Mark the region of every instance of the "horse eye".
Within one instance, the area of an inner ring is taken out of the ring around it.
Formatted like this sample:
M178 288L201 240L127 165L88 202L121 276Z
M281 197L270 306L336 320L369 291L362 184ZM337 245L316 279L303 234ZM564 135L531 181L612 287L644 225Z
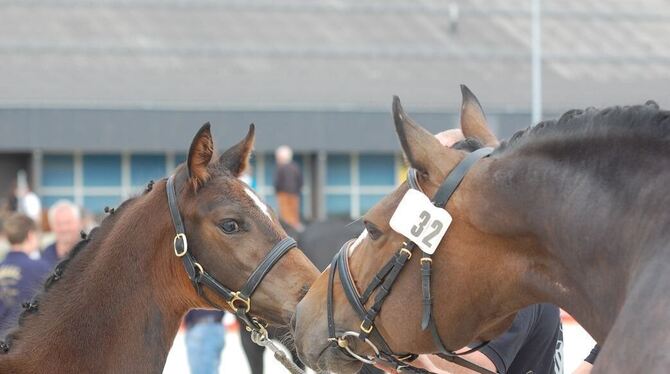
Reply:
M221 228L224 233L229 234L235 233L239 231L240 231L240 226L238 222L233 219L225 219L220 225Z
M369 236L372 240L376 240L380 238L383 234L383 232L375 226L375 225L368 221L364 221L364 225L367 231Z

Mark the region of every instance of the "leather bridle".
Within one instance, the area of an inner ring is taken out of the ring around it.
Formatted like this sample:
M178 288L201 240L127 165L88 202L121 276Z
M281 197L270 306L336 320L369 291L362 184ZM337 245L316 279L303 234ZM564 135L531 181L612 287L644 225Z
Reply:
M168 179L166 188L169 208L176 234L173 240L174 252L177 257L181 259L187 274L198 294L204 298L213 308L223 310L223 308L210 300L202 290L202 285L206 286L223 298L231 309L240 319L244 321L250 331L255 330L266 335L265 324L257 318L249 315L251 307L251 296L263 279L279 259L291 249L297 246L296 240L288 236L276 243L270 251L252 273L239 291L233 291L218 281L206 271L189 250L185 227L179 211L175 185L175 176L171 175Z
M374 321L399 274L411 257L417 245L413 241L406 240L400 250L379 270L361 296L356 286L349 265L349 254L352 241L347 242L334 257L330 266L327 295L327 310L329 341L331 345L337 347L347 355L368 364L381 360L394 366L397 371L420 373L430 373L429 371L407 364L418 356L411 353L398 354L393 352L379 331L374 327ZM421 326L423 330L429 329L441 358L484 374L496 374L467 360L459 356L477 351L489 342L483 342L466 351L457 353L447 349L439 335L432 312L431 278L432 256L421 251L422 256L420 260L422 279L423 311ZM448 201L472 166L480 159L487 156L492 152L493 148L481 148L467 155L447 176L432 199L433 205L444 209ZM334 318L334 280L336 271L347 299L362 321L358 331L346 331L338 336ZM349 345L348 337L356 337L374 350L374 356L365 357L353 351ZM409 169L407 178L410 188L423 192L419 184L416 169ZM375 293L372 305L368 310L365 306Z

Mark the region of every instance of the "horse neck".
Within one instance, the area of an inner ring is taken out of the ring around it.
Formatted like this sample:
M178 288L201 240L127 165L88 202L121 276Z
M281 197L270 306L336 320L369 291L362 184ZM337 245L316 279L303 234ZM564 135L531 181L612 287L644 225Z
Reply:
M47 362L52 372L160 372L178 329L181 317L190 306L185 296L190 291L187 279L171 251L171 239L173 235L163 187L156 186L152 192L131 202L106 219L87 245L69 263L61 279L54 283L50 290L41 295L39 311L25 318L21 327L17 329L4 365L11 365L11 372L33 372L29 369L34 365L36 373ZM0 371L5 372L0 360Z
M528 154L513 153L490 160L478 171L475 184L483 187L467 201L487 201L486 208L474 214L475 225L487 232L532 243L509 249L509 253L525 256L527 261L518 281L524 295L531 295L534 302L550 302L560 306L576 317L597 340L603 341L618 315L636 271L650 257L649 252L663 235L658 228L668 227L657 220L663 217L668 224L668 216L648 215L654 204L667 206L666 193L661 193L664 203L653 197L645 201L638 198L634 178L623 179L622 169L634 169L635 165L621 161L616 172L606 169L612 167L612 159L601 163L594 156L590 161L589 170L580 169L577 164L553 158L551 154L536 152ZM648 187L660 189L670 181L667 177L665 182Z

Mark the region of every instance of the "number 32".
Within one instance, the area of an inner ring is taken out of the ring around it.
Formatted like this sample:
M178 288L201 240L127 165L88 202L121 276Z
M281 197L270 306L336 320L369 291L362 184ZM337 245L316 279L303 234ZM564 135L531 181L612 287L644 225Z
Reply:
M418 238L422 234L424 229L432 219L430 213L424 210L421 213L419 217L422 220L418 224L413 226L411 230L412 235ZM424 237L422 241L426 246L431 247L434 245L429 241L438 234L443 227L442 222L436 220L431 223L430 227L434 230Z

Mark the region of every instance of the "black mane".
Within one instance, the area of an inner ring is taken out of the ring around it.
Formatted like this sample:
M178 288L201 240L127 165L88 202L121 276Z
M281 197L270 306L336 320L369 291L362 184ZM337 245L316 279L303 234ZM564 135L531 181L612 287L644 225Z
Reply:
M579 135L617 136L626 135L640 137L647 137L662 140L670 139L670 111L660 110L658 104L650 100L643 105L625 106L616 106L600 109L591 107L584 109L574 109L566 112L557 120L547 120L517 132L508 140L501 142L500 146L495 150L494 154L498 154L516 149L534 140L545 139L567 139Z

